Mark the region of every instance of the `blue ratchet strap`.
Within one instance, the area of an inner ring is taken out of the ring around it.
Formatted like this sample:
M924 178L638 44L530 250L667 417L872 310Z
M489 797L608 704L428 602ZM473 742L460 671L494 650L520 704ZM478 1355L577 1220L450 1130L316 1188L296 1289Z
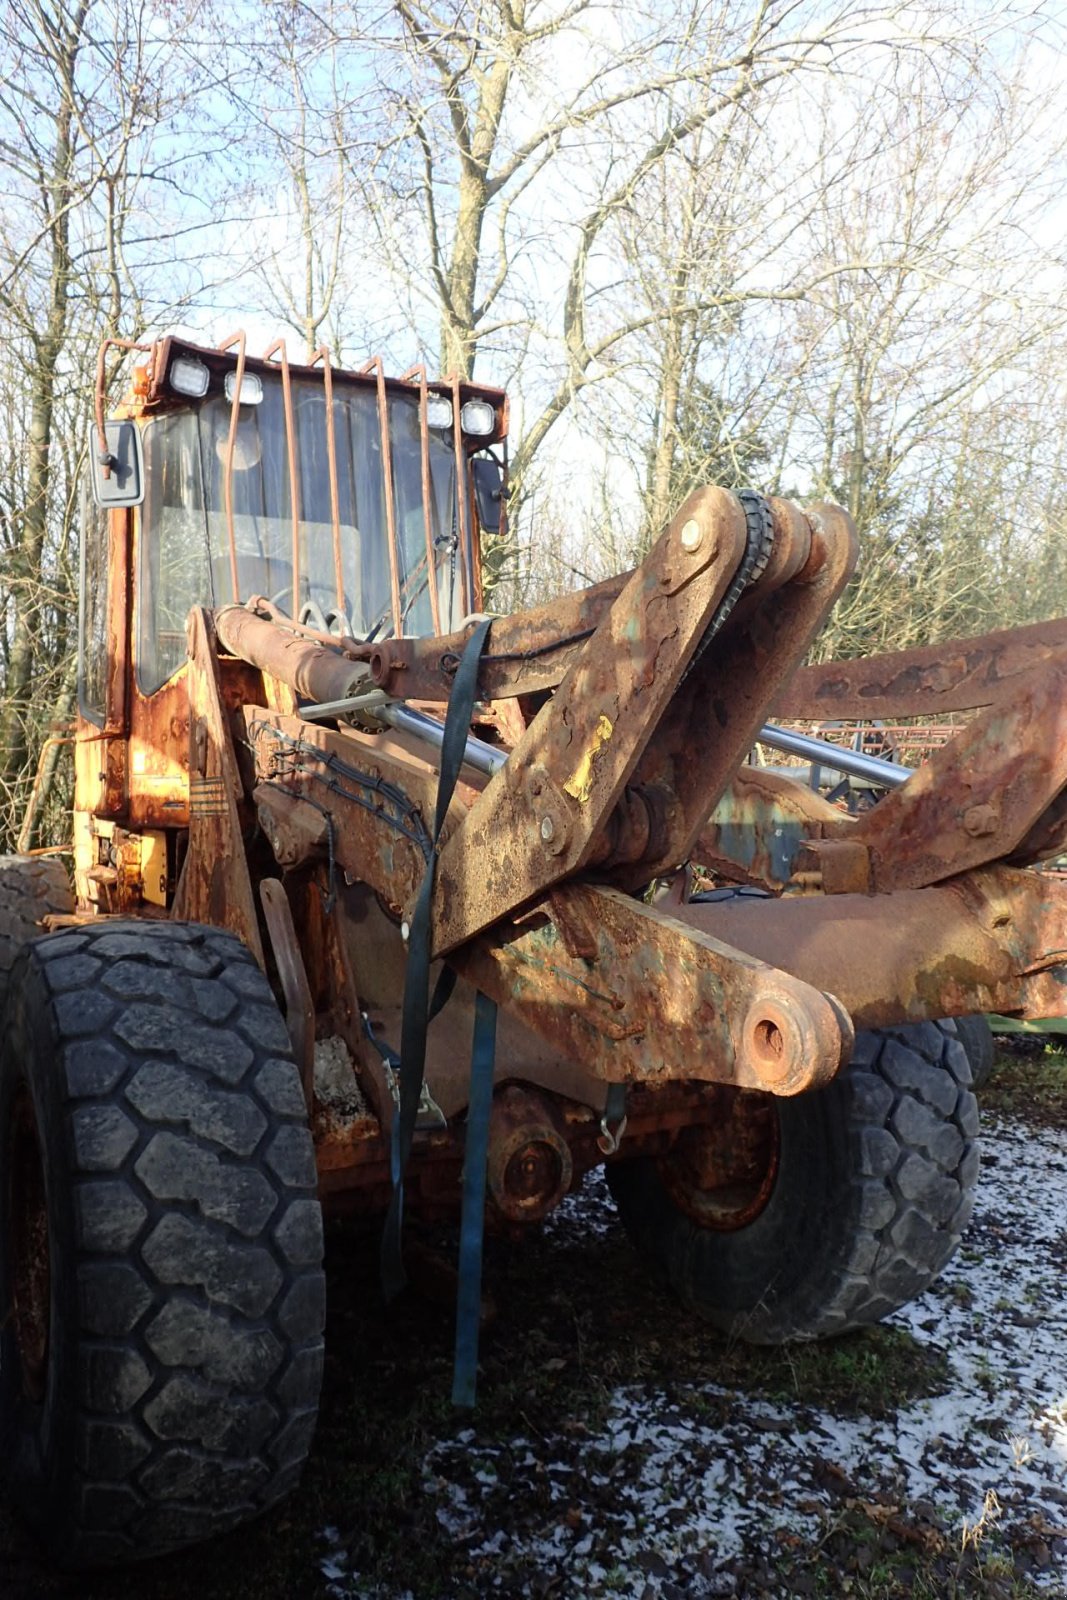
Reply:
M363 1015L364 1032L386 1066L393 1075L394 1081L399 1082L400 1058L386 1041L377 1037L368 1017ZM399 1115L395 1113L392 1124L392 1135L390 1145L390 1183L395 1187L399 1180L397 1127Z
M457 1407L474 1408L476 1399L488 1139L494 1077L497 1004L480 991L476 998L464 1166L452 1402Z
M428 1012L428 1025L432 1023L450 999L455 989L458 976L453 968L444 966L439 974ZM401 1058L384 1039L378 1037L368 1015L363 1013L362 1020L365 1035L385 1065L394 1076L395 1083L399 1083ZM396 1182L398 1150L398 1118L394 1117L392 1127L391 1150L391 1182Z
M444 727L431 850L409 927L408 960L402 1011L398 1110L393 1120L391 1163L393 1190L382 1236L381 1267L383 1293L389 1301L404 1288L407 1281L402 1259L403 1181L411 1151L424 1079L427 1035L430 1016L428 1004L431 955L431 913L439 839L463 760L476 695L479 663L492 620L488 617L479 623L468 639L455 674Z

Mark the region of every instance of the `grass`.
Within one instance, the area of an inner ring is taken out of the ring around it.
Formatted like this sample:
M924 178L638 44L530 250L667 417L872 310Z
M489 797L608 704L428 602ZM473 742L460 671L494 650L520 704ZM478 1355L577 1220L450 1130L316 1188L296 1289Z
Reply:
M961 1533L946 1533L934 1508L910 1508L887 1501L871 1503L843 1495L840 1507L827 1519L822 1538L794 1558L786 1554L778 1560L776 1576L782 1594L796 1600L804 1596L848 1597L852 1600L986 1600L1035 1600L1039 1593L1028 1579L1016 1578L1011 1554L993 1547L997 1502L992 1495L980 1522Z
M1029 1033L999 1038L994 1069L989 1081L979 1095L983 1110L1012 1115L1045 1126L1067 1128L1067 1057L1062 1036Z

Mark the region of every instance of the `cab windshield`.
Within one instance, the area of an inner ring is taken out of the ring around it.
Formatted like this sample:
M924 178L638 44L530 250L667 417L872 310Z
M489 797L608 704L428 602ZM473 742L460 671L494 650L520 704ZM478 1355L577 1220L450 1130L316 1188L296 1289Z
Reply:
M234 592L225 484L232 406L222 395L151 421L144 430L145 482L139 567L137 676L142 693L152 693L186 661L185 620L192 605L216 606L262 594L293 618L363 638L394 633L384 454L375 387L335 384L332 401L340 528L339 551L335 545L325 393L323 384L293 378L292 401L297 467L298 575L294 594L293 513L282 381L264 376L261 403L241 406L232 463L232 514L238 590ZM429 569L419 395L390 393L388 397L389 469L392 486L401 626L404 635L434 632L429 585L436 584L441 630L449 631L461 621L462 593L457 568L456 474L452 430L429 430L429 529L434 567Z

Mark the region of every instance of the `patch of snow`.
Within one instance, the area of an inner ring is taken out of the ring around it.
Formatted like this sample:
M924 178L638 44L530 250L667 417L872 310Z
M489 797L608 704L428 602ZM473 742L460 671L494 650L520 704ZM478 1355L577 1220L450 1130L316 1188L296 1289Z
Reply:
M705 1575L690 1593L715 1594L714 1570L749 1550L817 1539L836 1503L827 1475L864 1500L883 1493L903 1503L928 1502L956 1537L980 1521L985 1507L990 1539L999 1527L1029 1525L1044 1528L1052 1565L1029 1574L1036 1587L1067 1597L1067 1135L1001 1121L988 1127L983 1141L984 1165L975 1217L959 1255L929 1291L889 1319L947 1357L952 1375L948 1393L903 1406L892 1418L838 1417L801 1401L787 1406L739 1396L710 1381L672 1399L650 1386L618 1390L602 1431L585 1436L581 1452L556 1460L550 1440L510 1439L509 1498L566 1510L514 1531L500 1592L520 1565L561 1581L566 1595L657 1596L656 1567L698 1557ZM499 1446L482 1445L469 1434L436 1447L428 1462L427 1487L444 1507L460 1509L472 1559L500 1552L489 1505L481 1543L469 1540L478 1487L497 1483ZM618 1225L602 1182L564 1203L551 1222L555 1229L599 1233Z
M1049 1564L1027 1576L1051 1596L1067 1596L1067 1133L990 1120L982 1138L984 1163L974 1221L955 1260L928 1292L890 1319L949 1362L950 1386L944 1394L910 1403L888 1418L839 1417L806 1402L776 1403L707 1383L675 1385L669 1394L651 1384L617 1390L603 1428L582 1430L580 1449L567 1436L563 1416L558 1439L517 1433L507 1441L481 1441L473 1428L435 1446L425 1464L424 1487L443 1533L484 1563L481 1587L505 1596L528 1591L531 1572L559 1600L658 1600L666 1594L704 1600L735 1594L732 1564L746 1553L812 1545L825 1535L846 1494L864 1502L928 1507L951 1538L959 1540L985 1516L987 1547L1012 1530L1037 1530ZM558 1236L604 1234L619 1226L602 1178L566 1200L546 1226ZM404 1596L368 1589L346 1571L336 1529L327 1529L321 1568L333 1600L409 1600ZM494 1512L503 1491L513 1510L505 1537Z

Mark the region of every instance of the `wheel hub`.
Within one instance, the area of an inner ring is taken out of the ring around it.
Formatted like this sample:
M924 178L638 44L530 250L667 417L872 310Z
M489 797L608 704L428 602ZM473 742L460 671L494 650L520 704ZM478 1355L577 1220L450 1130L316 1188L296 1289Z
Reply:
M718 1231L733 1231L749 1225L763 1211L773 1191L777 1175L780 1142L777 1105L773 1096L745 1091L728 1091L721 1099L714 1122L684 1128L669 1152L658 1161L661 1178L673 1202L698 1225Z

